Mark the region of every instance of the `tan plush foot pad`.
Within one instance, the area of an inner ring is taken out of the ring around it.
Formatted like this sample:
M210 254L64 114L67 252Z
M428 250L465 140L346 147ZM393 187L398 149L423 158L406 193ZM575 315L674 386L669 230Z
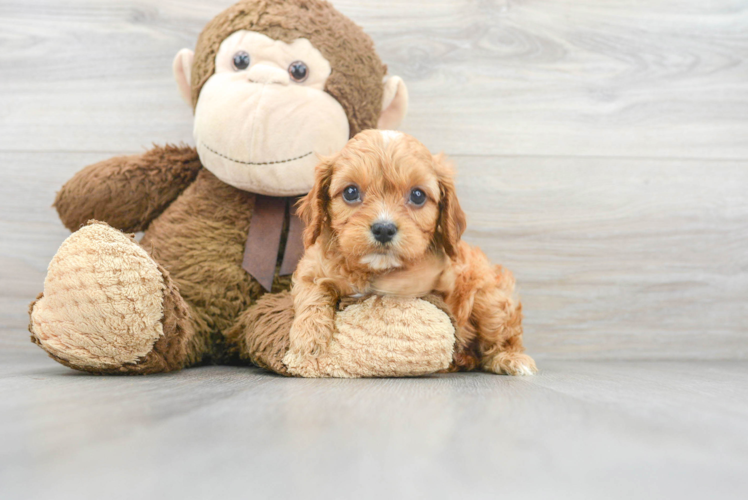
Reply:
M417 299L374 296L359 304L349 306L336 316L337 331L326 352L313 363L299 363L287 354L283 361L291 374L306 377L337 377L350 378L361 377L416 376L433 373L447 369L452 360L455 337L455 330L447 314L429 302Z
M74 233L64 241L49 266L42 296L32 305L30 329L35 341L53 356L82 369L113 369L128 363L134 363L151 351L155 342L163 335L162 319L165 283L157 265L145 251L128 236L106 224L93 222Z

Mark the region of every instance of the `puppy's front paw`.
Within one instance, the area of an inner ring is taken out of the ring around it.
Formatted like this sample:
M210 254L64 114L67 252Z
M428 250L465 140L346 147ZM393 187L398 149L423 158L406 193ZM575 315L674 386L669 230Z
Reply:
M304 376L315 376L319 371L319 357L326 353L329 343L333 336L335 324L333 320L324 315L306 315L295 319L290 332L289 350L282 360L290 372Z
M291 374L307 377L314 377L319 376L320 371L319 366L319 359L308 354L302 353L297 351L289 350L281 360Z
M317 358L324 353L333 335L335 326L333 321L325 317L315 317L308 318L304 321L295 321L290 332L290 341L289 352L292 352L301 357Z
M523 353L515 353L501 352L488 358L483 361L483 368L487 371L499 374L518 375L528 376L536 374L538 370L534 361L531 357Z

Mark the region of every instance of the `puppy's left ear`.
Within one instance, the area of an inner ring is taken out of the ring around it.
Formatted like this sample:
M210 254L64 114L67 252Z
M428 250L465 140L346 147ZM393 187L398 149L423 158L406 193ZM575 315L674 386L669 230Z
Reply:
M444 249L447 255L453 258L457 256L457 251L461 237L466 228L466 216L459 203L454 182L454 170L444 154L441 153L433 156L440 189L439 214L437 233L437 241Z
M297 213L305 225L304 236L304 242L305 248L308 248L316 242L328 220L328 214L327 210L330 200L329 192L335 158L323 158L315 168L315 181L312 190L304 197L300 201L298 205Z

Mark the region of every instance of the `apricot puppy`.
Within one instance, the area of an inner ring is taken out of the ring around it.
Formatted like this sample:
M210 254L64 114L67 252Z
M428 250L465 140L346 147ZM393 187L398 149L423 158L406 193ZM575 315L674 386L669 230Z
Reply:
M432 292L441 293L457 323L454 361L458 368L472 369L479 366L488 371L516 375L530 375L537 371L534 361L524 351L522 342L521 305L514 298L514 279L510 272L490 263L482 251L460 240L466 225L465 216L456 197L453 172L442 155L434 156L416 139L401 132L370 130L356 134L337 155L323 160L315 169L315 184L311 192L300 201L299 214L305 222L305 253L294 275L292 294L296 313L290 336L289 355L297 362L314 364L317 357L324 352L333 335L335 306L342 297L367 294L413 296L422 296Z

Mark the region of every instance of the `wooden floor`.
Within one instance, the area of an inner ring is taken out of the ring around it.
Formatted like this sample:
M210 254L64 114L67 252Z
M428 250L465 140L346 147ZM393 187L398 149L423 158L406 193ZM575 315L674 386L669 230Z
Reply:
M336 380L286 379L257 369L214 367L192 369L171 375L148 377L95 377L75 373L30 352L0 359L0 499L124 498L285 498L438 499L447 498L596 499L746 499L748 490L748 361L662 362L546 361L537 377L519 378L481 374L444 375L418 379Z

